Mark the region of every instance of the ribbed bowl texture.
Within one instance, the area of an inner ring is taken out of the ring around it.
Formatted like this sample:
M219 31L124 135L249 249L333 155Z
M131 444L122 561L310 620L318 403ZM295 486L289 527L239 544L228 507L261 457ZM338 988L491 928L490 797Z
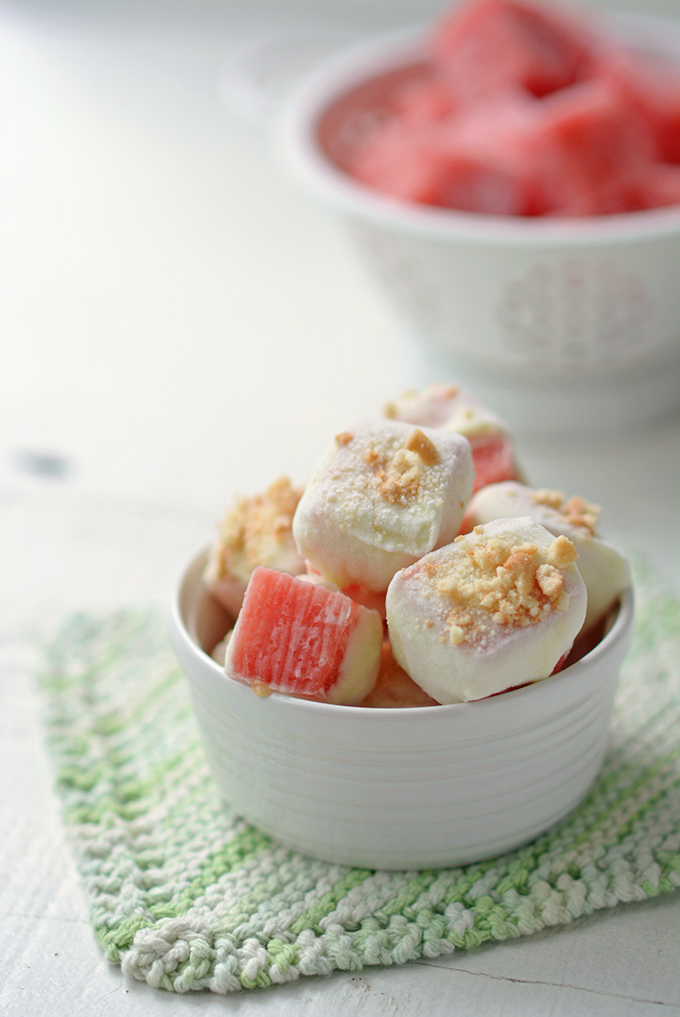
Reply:
M172 634L178 658L188 677L207 756L224 797L239 814L289 847L330 862L368 868L397 869L447 867L495 856L529 841L565 816L584 796L602 764L619 670L632 636L633 600L631 591L624 593L616 621L598 646L576 664L539 683L473 703L405 709L373 709L330 705L278 694L260 699L248 686L231 680L207 652L223 635L229 620L206 590L201 579L206 552L193 559L182 579L172 611Z

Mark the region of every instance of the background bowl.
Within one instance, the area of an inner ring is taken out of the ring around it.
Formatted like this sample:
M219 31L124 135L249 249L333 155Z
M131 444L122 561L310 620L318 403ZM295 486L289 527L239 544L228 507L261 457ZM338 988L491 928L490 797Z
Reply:
M188 677L207 756L222 793L238 813L291 848L331 862L369 868L400 869L449 866L490 857L529 841L567 814L585 794L602 764L619 668L632 636L633 602L631 591L625 592L616 622L600 644L579 662L540 683L474 703L396 710L335 706L277 694L258 699L249 687L229 679L206 651L222 638L230 622L225 612L207 592L201 580L206 552L194 558L183 576L172 609L172 634L178 658Z
M287 104L278 132L279 149L286 165L306 187L342 216L364 261L401 316L430 349L443 356L458 380L472 388L517 430L557 432L611 428L652 418L679 408L680 400L680 206L624 214L577 219L531 219L474 214L404 202L385 196L353 179L344 169L349 153L376 117L385 116L385 95L394 82L417 74L424 56L424 29L415 29L363 43L328 60L302 82ZM680 61L680 21L617 14L608 18L609 30L638 47L664 52Z

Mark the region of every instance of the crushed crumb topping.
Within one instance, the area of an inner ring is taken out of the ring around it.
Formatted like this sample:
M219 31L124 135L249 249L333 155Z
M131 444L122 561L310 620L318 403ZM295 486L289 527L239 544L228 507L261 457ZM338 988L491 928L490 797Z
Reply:
M288 477L282 476L272 483L264 493L250 497L237 498L226 513L219 526L218 539L212 551L209 566L209 579L215 582L234 575L246 581L255 567L267 560L270 554L292 542L292 520L302 493L301 489L294 489Z
M446 465L446 435L442 440L441 447L436 435L418 427L367 422L352 429L352 441L346 446L333 445L327 463L320 497L326 510L334 513L334 526L340 526L341 519L353 519L353 524L368 510L380 513L380 523L375 516L371 522L376 528L394 526L391 515L382 516L392 505L409 515L422 505L430 518L443 502L442 490L449 483Z
M346 445L352 441L354 437L352 433L347 431L343 431L335 435L335 440L338 445L342 446Z
M557 568L565 568L574 563L578 559L578 554L574 545L564 534L556 538L551 545L548 551L548 559L549 563Z
M578 496L574 496L565 503L562 510L568 521L571 525L587 529L593 534L597 526L599 517L600 510L599 506L588 503L582 498Z
M462 556L453 563L430 565L431 577L435 582L437 592L449 600L450 608L446 621L447 637L452 644L472 643L482 638L491 620L499 626L527 627L538 623L552 612L566 610L569 604L569 596L565 589L562 571L578 557L573 544L565 537L557 537L546 551L541 551L535 543L516 544L505 538L491 537L470 543ZM483 535L483 527L475 527L478 536Z
M420 487L422 471L421 460L417 453L406 449L399 449L391 458L384 467L380 467L376 475L378 482L378 491L388 502L405 504L409 500L416 497Z
M252 683L252 689L256 696L263 698L272 694L272 689L265 683L255 679Z
M416 428L405 438L400 436L387 439L383 437L375 438L362 450L361 458L368 468L367 475L357 481L358 485L373 488L382 498L393 504L406 505L420 494L426 479L427 470L437 466L440 461L440 455L434 442L420 428ZM341 466L337 475L341 475Z
M564 496L561 491L549 489L539 489L532 492L532 498L535 503L543 505L559 510L564 500Z
M594 535L598 524L600 507L589 503L579 496L574 496L566 501L561 491L545 489L540 489L532 492L532 498L536 504L543 505L553 509L559 513L569 525L575 528L586 530L590 536Z
M417 453L426 465L433 466L439 461L439 455L435 445L429 437L417 427L409 436L406 443L406 449Z

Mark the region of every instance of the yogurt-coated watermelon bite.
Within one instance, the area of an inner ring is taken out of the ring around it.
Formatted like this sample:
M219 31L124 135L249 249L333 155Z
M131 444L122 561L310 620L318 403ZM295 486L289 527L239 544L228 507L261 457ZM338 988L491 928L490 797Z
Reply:
M382 621L379 613L356 603L346 595L269 568L257 567L252 574L238 619L227 648L225 670L228 676L251 684L259 695L273 691L309 697L335 704L355 705L361 702L374 686L379 668L383 635Z
M521 480L522 472L516 463L512 439L505 424L485 407L477 398L457 385L432 384L422 391L410 389L384 407L384 415L390 419L412 423L417 425L456 431L469 440L475 476L473 488L474 492L487 485L509 480Z

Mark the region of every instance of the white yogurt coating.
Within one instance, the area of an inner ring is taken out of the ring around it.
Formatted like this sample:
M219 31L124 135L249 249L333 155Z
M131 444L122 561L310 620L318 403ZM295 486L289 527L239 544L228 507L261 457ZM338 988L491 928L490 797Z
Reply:
M235 498L225 513L219 525L218 538L212 546L204 574L204 580L212 595L235 617L239 612L250 577L255 567L262 565L293 575L304 571L304 561L298 554L292 535L292 518L302 492L294 488L286 477L282 476L272 483L266 491L255 496Z
M578 567L587 589L588 602L584 628L588 628L602 617L615 604L621 593L631 585L630 569L626 559L612 546L598 536L596 531L599 509L578 497L565 500L559 491L535 490L513 481L490 485L481 489L473 496L466 513L466 526L471 527L502 517L530 516L556 536L564 534L573 542L579 555Z
M586 614L586 587L575 564L576 552L566 536L556 537L529 517L495 520L433 552L396 574L387 590L387 620L393 656L416 683L438 703L447 704L480 699L501 691L548 677L571 647Z
M337 436L326 451L306 487L293 519L293 533L299 553L328 579L342 587L360 583L374 591L384 591L395 573L430 551L451 541L459 528L472 492L474 473L469 442L457 433L386 420L359 422Z
M425 427L431 427L454 431L470 439L500 435L510 436L507 428L498 417L486 408L475 396L456 385L432 384L422 391L411 389L406 391L398 398L385 405L384 414L390 419L411 423Z

